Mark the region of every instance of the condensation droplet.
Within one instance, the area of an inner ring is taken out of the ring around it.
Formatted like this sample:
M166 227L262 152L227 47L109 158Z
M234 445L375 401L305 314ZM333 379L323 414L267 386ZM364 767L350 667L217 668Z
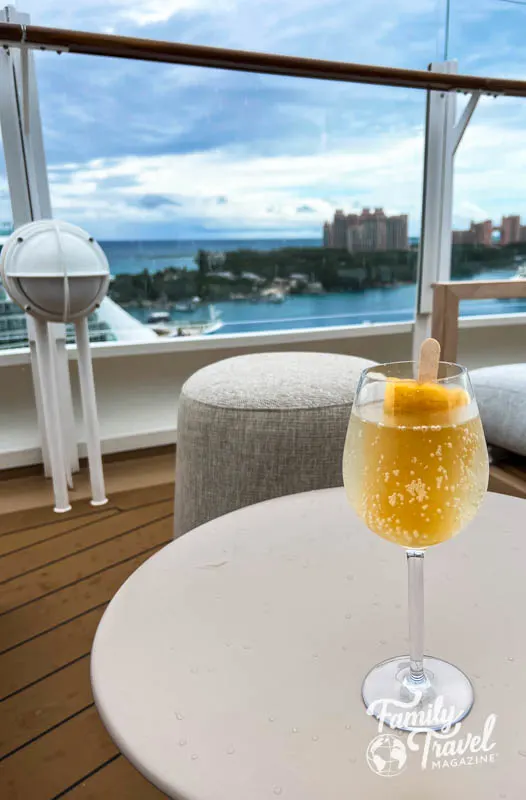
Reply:
M282 793L282 787L278 786L274 786L273 789L273 790L274 795L281 795Z
M312 741L317 742L315 741L319 741L319 736L315 735L312 736Z
M518 753L520 756L526 758L526 750L519 750Z
M191 673L193 674L197 674L199 671L197 667L192 667L190 670Z
M346 724L345 727L346 730L351 730L352 726L350 724Z
M181 738L178 743L181 747L185 746L187 744L187 740L185 738Z
M346 615L345 613L345 619L348 620L352 618L352 614L351 613L347 613Z
M177 720L183 720L184 718L184 717L180 712L176 712L176 714L175 715Z
M227 749L227 754L231 755L235 753L235 749L231 744Z
M275 721L275 717L273 716L269 716L268 719L269 722L273 722Z
M193 760L197 760L198 758L198 754L194 753L191 755L191 759Z
M319 654L317 653L313 653L313 659L317 659L319 658Z
M292 729L292 733L296 734L297 733L299 732L298 728L294 727Z
M510 656L508 658L507 656L507 661L510 662L514 662L514 657Z

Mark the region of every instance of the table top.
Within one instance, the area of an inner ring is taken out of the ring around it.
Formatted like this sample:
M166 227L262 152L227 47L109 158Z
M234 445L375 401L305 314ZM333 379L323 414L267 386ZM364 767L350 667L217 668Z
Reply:
M426 651L455 663L469 675L475 686L475 704L456 739L482 734L488 716L497 714L496 726L487 740L491 752L437 758L432 739L426 768L422 768L424 735L417 736L418 752L407 749L405 768L388 779L373 772L380 762L365 758L371 743L379 734L377 721L365 713L360 690L365 673L378 661L407 652L406 574L404 550L370 533L348 507L342 488L285 497L245 508L206 524L173 542L140 567L116 594L99 625L92 656L92 680L97 707L117 746L148 779L171 797L186 800L328 800L423 800L462 796L474 800L523 799L526 785L526 698L524 693L526 658L526 506L523 500L489 494L476 520L453 541L431 549L426 556Z

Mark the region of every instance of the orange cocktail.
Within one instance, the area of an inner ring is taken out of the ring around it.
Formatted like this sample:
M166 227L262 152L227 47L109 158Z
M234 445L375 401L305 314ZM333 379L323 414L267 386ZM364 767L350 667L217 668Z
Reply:
M343 468L344 481L349 502L371 530L383 537L407 548L424 548L451 538L475 515L487 486L487 457L481 424L476 405L462 388L438 384L386 378L383 397L353 409L345 446Z

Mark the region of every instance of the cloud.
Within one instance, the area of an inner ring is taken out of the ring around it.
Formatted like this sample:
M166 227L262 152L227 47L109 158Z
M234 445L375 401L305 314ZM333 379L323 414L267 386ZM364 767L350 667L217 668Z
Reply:
M85 217L96 236L111 223L145 235L148 224L170 225L174 236L199 221L203 229L231 231L295 229L300 233L318 236L324 220L333 215L336 206L351 209L363 205L384 205L392 212L408 210L416 216L420 200L422 137L415 133L410 138L387 136L379 143L348 140L342 149L329 152L261 156L232 148L188 154L173 154L157 156L131 156L118 160L89 162L77 172L73 181L53 188L53 200L57 214L73 221ZM109 190L104 193L91 191L102 180L111 180L113 175L136 177L136 185ZM176 184L179 190L176 201L171 191ZM217 203L217 197L228 197L228 203ZM390 187L388 192L383 189L386 181Z
M181 203L172 199L168 196L156 194L146 194L137 198L133 198L132 204L147 210L154 210L162 207L171 206L181 207Z
M97 183L98 190L105 191L109 189L113 189L133 186L137 184L137 177L130 175L120 175L116 174L100 179Z
M139 26L148 26L153 24L166 22L176 15L187 12L207 12L217 14L228 12L236 6L235 0L151 0L146 4L141 0L135 2L128 0L117 5L123 5L120 13L124 19L128 19Z

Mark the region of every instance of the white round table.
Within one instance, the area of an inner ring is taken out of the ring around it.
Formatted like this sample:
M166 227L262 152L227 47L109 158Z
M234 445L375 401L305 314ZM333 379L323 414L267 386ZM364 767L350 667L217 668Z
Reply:
M382 760L366 758L367 747L379 735L377 722L365 712L360 693L362 679L373 663L406 652L406 570L403 550L371 534L349 509L341 488L291 496L248 507L208 523L168 545L133 574L112 600L97 630L92 657L92 683L99 713L118 747L147 778L170 797L185 800L325 800L434 800L451 798L523 800L526 789L526 628L526 503L517 499L489 494L476 520L453 541L432 549L426 556L426 651L459 665L472 678L477 698L459 736L481 735L487 716L498 715L486 759L470 754L471 762L438 764L430 757L422 769L422 753L406 749L407 761L399 771L400 759L379 775Z

